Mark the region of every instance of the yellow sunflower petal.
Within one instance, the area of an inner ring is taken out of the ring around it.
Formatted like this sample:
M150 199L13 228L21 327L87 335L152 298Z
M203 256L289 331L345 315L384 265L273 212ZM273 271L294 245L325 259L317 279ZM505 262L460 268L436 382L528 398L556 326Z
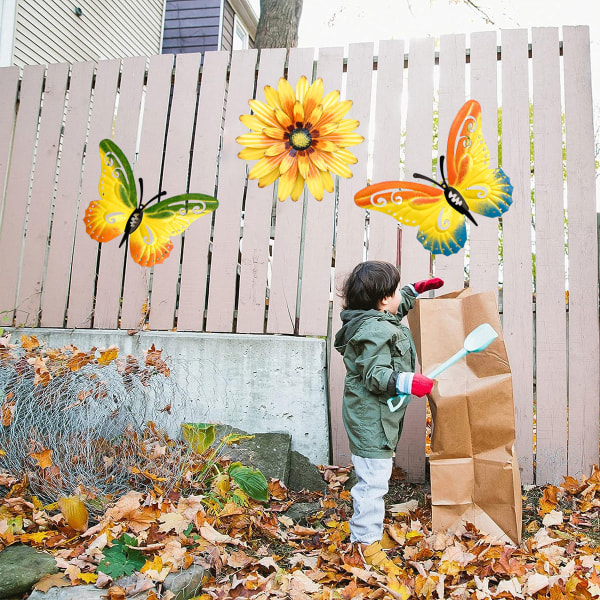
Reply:
M267 103L272 109L281 108L281 105L279 99L279 95L277 91L272 87L267 85L264 89L265 97Z
M274 143L272 139L268 137L261 133L248 133L237 137L236 140L239 144L254 148L266 148L270 146Z
M282 174L286 173L290 168L294 167L297 173L297 153L291 149L283 158L279 167L281 175Z
M298 152L297 156L298 168L301 175L305 180L308 177L310 168L310 163L307 153L303 152Z
M297 167L295 168L291 168L285 173L281 175L279 180L278 197L281 200L283 200L289 196L293 188L297 178L298 172Z
M305 97L303 102L304 106L305 114L310 116L314 109L321 103L323 92L323 82L321 78L317 78L312 84L308 90ZM312 120L313 123L317 121Z
M262 102L255 100L249 100L249 105L252 110L258 118L265 122L265 126L272 126L277 127L278 125L274 110L266 104Z
M349 119L344 119L339 122L337 129L337 133L349 133L355 130L360 124L359 120Z
M250 171L248 175L249 179L258 179L263 177L269 173L275 168L278 167L282 157L280 156L269 157L265 157L260 160Z
M262 131L265 127L265 123L255 115L250 115L246 114L239 117L240 121L247 127L252 130L256 132Z
M300 123L304 124L304 114L305 114L303 106L300 101L296 101L293 108L293 121L296 126Z
M293 188L290 194L291 199L294 201L298 200L302 194L304 187L305 181L299 173L298 175Z
M271 171L259 179L258 186L261 188L266 187L276 181L280 175L278 167Z
M313 127L315 123L316 123L320 120L324 110L321 104L317 105L312 111L308 112L308 107L305 102L305 115L308 115L305 122L306 122L307 127Z
M334 152L340 149L338 145L332 142L328 139L323 139L319 138L317 139L313 139L313 145L312 147L316 150L320 152Z
M266 127L261 131L266 135L273 140L284 140L286 136L285 137L286 132L280 127Z
M347 178L352 178L352 173L345 163L336 154L332 153L324 153L323 158L327 165L329 170L338 175Z
M282 77L279 81L278 89L280 102L282 110L289 116L291 117L293 109L294 104L296 100L294 91L289 83L286 79Z
M243 148L238 154L238 158L246 160L257 160L261 158L265 155L265 150L258 148Z
M356 145L362 143L364 140L363 136L356 134L344 133L339 135L335 134L331 134L326 139L336 144L341 147L344 147Z
M347 164L356 164L358 161L357 157L350 151L342 148L336 152L338 159L343 161Z
M278 126L287 129L292 127L293 123L290 117L283 109L278 109L274 112L278 122Z
M314 129L314 133L313 137L318 138L322 137L326 137L338 129L338 123L332 122L326 125L321 125L317 130L316 126Z
M309 150L309 155L310 159L313 163L318 169L323 171L327 170L327 166L323 158L322 153L311 148L312 152Z
M297 101L304 102L306 94L309 88L308 80L305 76L301 76L298 81L296 86L295 93L295 97Z
M331 107L327 108L327 107L318 123L314 124L317 129L323 126L332 122L339 122L350 109L353 104L351 100L345 100Z
M330 193L334 191L334 182L332 176L328 170L320 170L321 178L323 186L326 191Z
M285 142L281 141L282 142L275 143L264 151L264 155L265 157L269 156L273 156L281 154L285 152L286 154L288 149Z
M305 179L310 192L318 201L322 200L323 196L323 185L321 177L320 172L313 164L309 162L309 171L308 175Z
M323 97L321 103L325 109L326 109L338 102L340 95L339 90L334 90Z

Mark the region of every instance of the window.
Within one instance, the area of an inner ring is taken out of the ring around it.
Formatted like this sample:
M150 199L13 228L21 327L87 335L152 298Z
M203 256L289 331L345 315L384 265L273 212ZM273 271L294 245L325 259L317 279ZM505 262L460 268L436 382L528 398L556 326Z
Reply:
M234 17L233 47L233 50L241 50L249 48L249 35L247 30L244 26L241 21L236 14Z

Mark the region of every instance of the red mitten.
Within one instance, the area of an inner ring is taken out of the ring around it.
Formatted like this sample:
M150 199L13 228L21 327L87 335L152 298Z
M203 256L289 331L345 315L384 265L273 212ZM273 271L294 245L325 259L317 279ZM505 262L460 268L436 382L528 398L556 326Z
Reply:
M432 389L434 382L433 380L421 374L415 373L413 377L411 389L411 394L420 397L424 396L430 393Z
M437 278L428 279L416 282L413 285L418 294L420 294L426 291L440 288L444 283L443 279Z

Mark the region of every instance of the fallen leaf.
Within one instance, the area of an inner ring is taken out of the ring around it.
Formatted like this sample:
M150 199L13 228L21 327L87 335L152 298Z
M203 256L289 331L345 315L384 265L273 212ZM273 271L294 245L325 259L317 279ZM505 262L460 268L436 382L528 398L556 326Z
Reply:
M45 593L50 589L54 587L67 587L72 584L66 579L64 577L62 573L55 573L57 574L43 576L33 587L35 589Z

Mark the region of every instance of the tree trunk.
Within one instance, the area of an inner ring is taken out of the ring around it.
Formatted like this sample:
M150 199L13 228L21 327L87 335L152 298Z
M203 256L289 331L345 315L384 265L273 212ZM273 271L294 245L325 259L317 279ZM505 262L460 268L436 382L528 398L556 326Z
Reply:
M255 43L255 48L288 48L297 46L298 38L298 28L304 0L260 0L260 17L258 22Z

